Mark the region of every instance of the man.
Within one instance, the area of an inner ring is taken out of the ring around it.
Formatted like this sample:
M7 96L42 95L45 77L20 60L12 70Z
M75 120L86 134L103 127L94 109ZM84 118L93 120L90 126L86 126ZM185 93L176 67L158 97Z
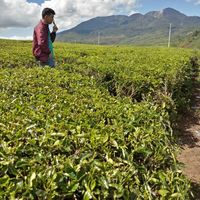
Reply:
M51 67L55 67L54 55L53 51L53 47L52 43L53 43L56 37L56 33L58 29L54 21L54 18L55 12L53 9L49 8L44 8L42 12L42 20L40 20L39 24L34 28L33 41L33 54L41 66L43 66L47 65ZM53 24L52 23L54 24L53 29L53 30L50 34L49 28L49 24Z

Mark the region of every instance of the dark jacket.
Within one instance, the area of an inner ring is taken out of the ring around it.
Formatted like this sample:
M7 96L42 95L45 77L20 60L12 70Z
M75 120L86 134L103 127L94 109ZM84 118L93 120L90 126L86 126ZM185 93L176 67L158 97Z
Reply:
M49 57L50 51L48 41L48 34L49 28L48 24L45 24L41 19L39 23L34 29L33 40L33 54L37 60L40 60L42 62L47 62ZM52 43L54 41L56 37L56 33L55 32L51 32L53 33L50 33Z

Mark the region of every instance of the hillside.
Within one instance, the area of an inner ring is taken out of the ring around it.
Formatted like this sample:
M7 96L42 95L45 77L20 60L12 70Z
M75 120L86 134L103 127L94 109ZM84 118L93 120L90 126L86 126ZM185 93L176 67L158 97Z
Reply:
M200 26L200 17L194 16L188 16L174 9L170 8L167 8L161 11L153 11L149 12L144 15L137 13L130 16L121 15L117 15L104 17L97 17L84 22L73 28L62 32L58 34L58 40L63 41L69 42L92 43L98 43L98 34L99 36L99 42L102 44L124 44L147 45L166 45L168 38L169 24L172 23L172 44L176 44L178 39L187 36L188 33L196 30L196 27Z
M184 47L189 48L200 48L200 32L199 30L195 30L190 32L186 35L177 37L177 39L175 43L174 41L174 46Z

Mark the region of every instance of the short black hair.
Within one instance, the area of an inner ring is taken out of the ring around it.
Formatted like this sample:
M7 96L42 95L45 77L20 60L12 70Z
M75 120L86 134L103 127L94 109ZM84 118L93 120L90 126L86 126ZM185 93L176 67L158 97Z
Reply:
M49 8L44 8L42 12L42 18L43 18L47 15L51 15L51 14L55 15L55 11L53 9Z

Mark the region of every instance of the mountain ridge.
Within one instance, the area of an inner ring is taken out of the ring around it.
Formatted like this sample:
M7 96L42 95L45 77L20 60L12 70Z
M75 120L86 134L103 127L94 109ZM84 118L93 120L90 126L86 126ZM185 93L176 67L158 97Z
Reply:
M196 30L196 27L200 27L200 17L196 16L188 16L172 8L166 8L160 11L151 11L144 14L139 13L135 13L129 16L123 15L116 15L97 17L91 19L81 23L78 25L68 30L62 32L58 34L58 40L68 42L92 43L96 43L100 40L100 44L124 44L147 45L165 45L167 41L169 29L169 24L172 23L172 39L176 39L176 37L187 35L188 32L192 32Z

